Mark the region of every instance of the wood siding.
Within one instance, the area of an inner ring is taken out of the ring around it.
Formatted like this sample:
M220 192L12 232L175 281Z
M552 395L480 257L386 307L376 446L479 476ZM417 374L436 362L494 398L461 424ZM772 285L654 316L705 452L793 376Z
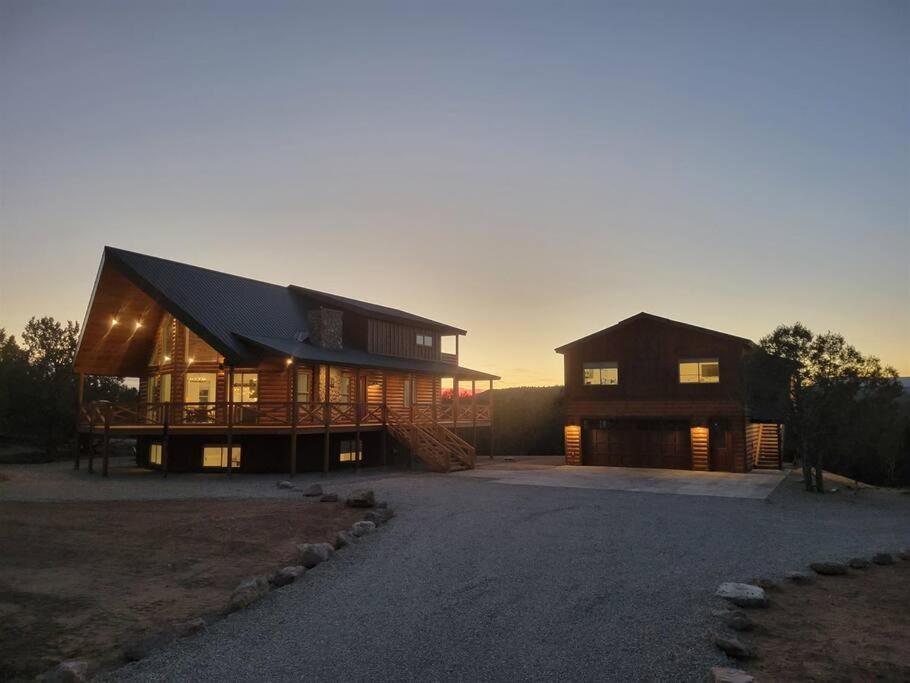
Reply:
M440 335L432 330L402 325L374 319L369 319L368 324L368 352L385 355L408 358L427 360L440 360ZM432 347L421 346L416 343L417 335L427 335L432 337L433 343Z

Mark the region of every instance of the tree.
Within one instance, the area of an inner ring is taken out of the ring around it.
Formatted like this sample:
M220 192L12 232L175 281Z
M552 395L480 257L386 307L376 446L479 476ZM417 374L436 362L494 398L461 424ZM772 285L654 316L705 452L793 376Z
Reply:
M759 341L761 349L768 356L784 360L789 366L789 390L785 420L788 436L796 441L806 490L824 492L823 471L827 463L836 471L856 478L864 471L871 471L886 461L891 450L900 447L898 438L890 438L900 433L896 400L902 391L893 368L883 366L877 358L863 355L840 335L832 332L816 335L800 323L789 326L781 326ZM749 372L753 376L762 372L760 363Z

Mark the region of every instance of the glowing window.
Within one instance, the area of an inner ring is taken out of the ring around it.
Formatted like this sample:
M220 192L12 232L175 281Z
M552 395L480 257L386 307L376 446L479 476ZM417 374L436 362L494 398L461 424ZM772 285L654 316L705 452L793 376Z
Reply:
M150 444L149 456L149 460L150 464L157 465L162 465L162 444L158 443Z
M679 362L679 383L719 383L719 361L716 359L696 359L684 360Z
M258 398L258 373L252 372L235 372L233 376L232 399L234 403L247 403L256 402Z
M354 462L358 461L357 444L356 440L342 440L340 443L339 462ZM360 460L362 460L362 443L361 441L360 456Z
M227 451L228 449L226 445L215 445L213 446L205 446L203 449L203 467L208 468L227 468ZM241 460L241 448L238 444L231 447L231 468L239 468Z
M618 362L592 362L583 364L583 377L585 385L618 385Z
M311 375L310 370L299 370L297 373L297 395L296 400L301 403L306 403L311 401L311 392L310 383Z

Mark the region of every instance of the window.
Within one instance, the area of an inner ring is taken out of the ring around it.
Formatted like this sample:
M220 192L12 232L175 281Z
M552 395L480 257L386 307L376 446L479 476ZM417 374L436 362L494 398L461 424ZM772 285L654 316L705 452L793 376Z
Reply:
M150 444L149 457L149 463L153 465L162 465L162 444L157 443Z
M342 440L340 443L339 462L358 462L357 444L356 440L350 439L352 440ZM362 440L360 446L360 455L359 460L362 460Z
M208 406L215 403L217 377L216 373L191 373L186 376L185 395L186 406L185 411L187 421L193 423L203 423L214 422L215 418L214 405Z
M433 346L433 335L416 334L416 342L418 346L429 347Z
M225 445L215 445L211 446L204 446L203 451L203 468L227 468L227 458L226 458L228 447ZM239 468L241 460L241 448L238 444L231 447L231 468Z
M194 333L185 327L185 354L189 363L212 362L217 363L219 360L219 354L208 344Z
M716 359L697 359L681 360L679 363L679 383L719 383L719 361Z
M618 385L618 362L592 362L590 363L584 363L583 368L584 385Z
M165 374L150 376L148 381L147 398L147 403L168 403L171 399L171 373L165 373Z
M258 398L258 373L252 372L235 372L233 376L232 399L234 403L247 403L256 402Z
M163 365L172 362L174 339L176 323L173 317L166 313L158 329L155 350L153 354L151 365Z
M297 373L297 393L296 400L300 403L307 403L311 401L311 388L310 383L311 375L309 370L299 370Z

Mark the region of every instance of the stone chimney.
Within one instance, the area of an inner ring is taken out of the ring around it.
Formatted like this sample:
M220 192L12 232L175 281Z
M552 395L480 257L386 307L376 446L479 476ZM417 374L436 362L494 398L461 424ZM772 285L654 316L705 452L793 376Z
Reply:
M342 350L343 320L343 315L342 311L320 307L316 309L312 309L307 312L307 318L309 329L309 340L315 345L325 349Z

